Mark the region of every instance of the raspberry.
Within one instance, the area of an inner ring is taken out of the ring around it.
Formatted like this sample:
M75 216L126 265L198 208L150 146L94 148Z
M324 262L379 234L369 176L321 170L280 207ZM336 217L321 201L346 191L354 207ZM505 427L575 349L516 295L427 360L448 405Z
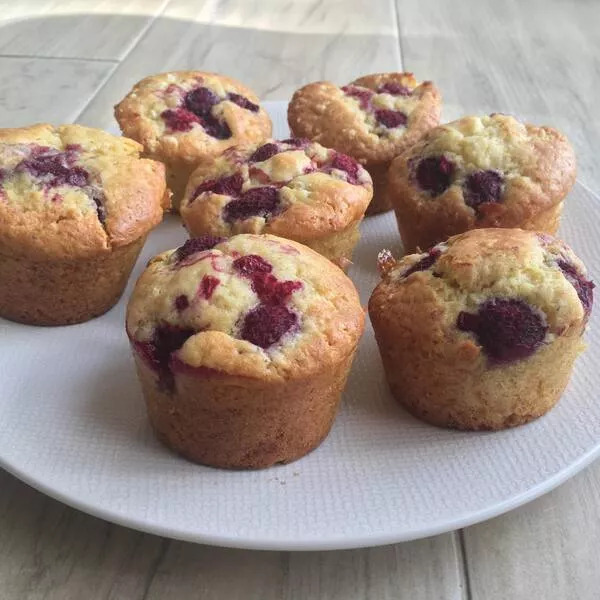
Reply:
M396 128L401 126L405 126L407 122L407 118L406 114L400 111L396 111L387 109L380 109L375 111L375 116L377 121L381 124L388 128Z
M209 114L202 118L202 125L207 134L217 139L227 139L231 137L232 133L227 123L220 121Z
M451 179L455 169L454 163L443 156L437 156L435 157L430 157L420 160L416 168L415 178L417 182L422 189L429 192L434 196L442 194L451 184Z
M168 324L164 324L157 327L154 331L151 341L147 342L139 342L135 344L136 348L142 357L151 368L158 372L159 380L159 387L166 391L172 391L174 387L174 382L172 373L170 367L171 358L173 353L181 348L187 339L196 333L193 329L180 327Z
M358 100L360 105L361 109L366 110L370 107L371 99L375 92L367 88L363 88L358 86L349 85L341 88L344 93L349 96Z
M180 312L188 308L189 306L189 300L186 295L183 294L176 297L174 302L176 310Z
M515 299L492 298L481 304L476 314L462 312L458 314L457 325L459 330L473 332L477 340L492 363L505 364L529 357L540 347L544 340L547 331L547 327L542 316L523 300Z
M208 300L212 297L213 293L220 283L220 280L216 277L209 275L204 275L200 283L198 291L198 295Z
M196 115L189 111L182 108L177 108L175 109L167 109L162 112L161 115L168 129L172 131L181 132L185 132L191 130L194 124L200 123L200 119Z
M354 184L358 184L358 178L359 164L352 158L344 154L336 153L331 164L332 168L344 171L347 175L348 182Z
M400 84L395 82L387 82L379 87L378 90L379 93L386 93L391 95L400 96L409 96L413 94L411 89Z
M212 107L220 102L219 97L206 87L199 87L190 91L185 95L184 102L185 108L199 117L204 117L210 114Z
M182 261L190 255L211 249L218 244L224 241L225 238L208 235L205 235L200 237L189 239L180 247L174 252L175 263L178 263Z
M263 145L256 149L252 155L247 159L251 162L261 162L267 160L279 152L279 149L277 145L273 143L268 143Z
M231 175L223 177L217 180L210 180L205 182L198 186L194 192L192 199L194 199L202 193L209 192L230 196L237 196L241 191L243 180L242 174L235 173Z
M228 93L228 99L237 105L252 112L258 112L260 107L256 104L255 104L245 97L241 95L234 93Z
M577 270L573 265L564 260L559 260L557 264L562 273L575 289L583 306L586 320L589 318L593 304L593 290L595 286L593 282L587 279L581 274Z
M234 269L244 276L251 276L257 273L270 273L272 270L272 266L259 255L247 255L239 258L234 261L233 264Z
M436 247L430 249L428 253L421 259L410 267L403 273L402 277L407 277L411 274L415 272L422 271L429 269L436 261L441 254L441 250Z
M246 314L242 322L240 334L241 338L262 348L266 349L279 341L282 337L296 326L298 319L296 314L292 312L285 306L276 304L272 305L261 304Z
M262 272L255 272L252 276L252 287L255 292L263 304L282 304L287 301L293 292L303 287L301 281L278 281L277 278L270 273Z
M465 203L476 210L482 203L499 202L502 191L503 179L502 175L496 171L489 170L479 171L473 173L468 176L465 182L463 191Z
M279 213L280 211L280 202L278 190L273 187L257 187L249 190L243 194L240 198L230 201L223 209L223 217L226 222L231 223L257 216L267 219Z

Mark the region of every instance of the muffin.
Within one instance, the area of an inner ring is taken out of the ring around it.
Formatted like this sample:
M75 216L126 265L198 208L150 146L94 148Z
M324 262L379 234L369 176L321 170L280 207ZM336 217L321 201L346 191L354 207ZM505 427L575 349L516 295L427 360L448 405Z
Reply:
M308 138L352 157L364 165L371 175L374 187L374 197L366 213L373 214L389 210L393 207L387 198L387 172L391 160L412 145L426 132L439 123L441 107L441 95L432 82L418 83L412 73L381 73L364 76L343 87L324 81L309 84L296 91L288 108L288 122L293 135Z
M0 316L24 323L43 325L58 325L82 322L103 313L112 307L121 295L148 232L162 220L163 209L168 203L163 165L151 160L138 158L142 149L138 143L94 129L73 125L54 126L47 124L37 124L30 127L0 130L0 294Z
M422 254L408 255L396 263L387 252L379 257L384 276L370 298L369 311L390 388L397 401L416 416L434 425L471 430L496 430L525 423L544 414L555 405L567 384L576 358L583 348L582 336L592 307L594 286L588 278L583 264L565 244L547 235L516 229L478 229L456 236Z
M272 140L256 149L230 148L221 155L200 165L190 178L180 209L184 224L193 238L205 234L227 237L240 233L268 233L300 242L312 248L342 267L347 266L359 237L359 226L372 195L372 183L368 172L350 157L304 139L288 139L280 141Z
M425 249L454 235L475 228L504 227L543 231L553 234L557 229L564 199L574 183L576 174L576 162L572 147L563 135L551 127L539 127L521 122L512 117L498 113L481 117L469 116L431 130L423 139L394 160L390 168L388 196L394 207L405 251L411 252L418 248Z
M316 447L329 432L364 324L364 316L355 287L342 271L314 251L295 242L268 235L241 234L225 240L208 236L188 240L181 248L155 256L138 281L128 306L126 325L150 420L157 435L166 445L191 460L207 465L229 468L259 468L295 460Z
M124 135L138 141L143 145L147 156L161 161L166 165L168 185L173 194L173 208L178 209L188 178L195 167L204 160L218 154L233 145L257 145L271 135L271 122L253 91L234 79L213 73L194 71L176 71L150 76L137 83L132 90L115 108L115 116Z

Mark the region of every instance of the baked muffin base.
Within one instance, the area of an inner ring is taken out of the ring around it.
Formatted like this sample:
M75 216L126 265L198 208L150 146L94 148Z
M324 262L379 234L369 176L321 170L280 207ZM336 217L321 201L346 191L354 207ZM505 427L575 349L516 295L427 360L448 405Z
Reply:
M168 447L192 461L213 467L245 469L263 468L279 463L288 463L303 456L318 446L327 435L332 425L352 361L353 354L334 367L308 378L284 381L272 384L219 374L176 373L175 378L175 389L172 393L159 388L156 374L136 354L135 358L150 421L157 436Z
M371 176L373 183L373 197L365 213L368 216L386 212L393 209L392 204L388 196L387 189L387 177L390 161L383 163L368 163L364 166Z
M570 378L574 362L585 346L579 336L556 339L551 346L540 349L530 358L512 365L473 372L461 370L460 363L450 361L448 357L420 357L417 352L400 351L391 337L394 333L380 331L377 337L390 390L397 401L414 416L436 426L466 430L499 430L527 423L547 413L559 400Z
M177 162L172 162L164 160L164 158L156 156L147 156L163 162L165 166L165 172L167 187L171 192L171 205L170 210L174 213L179 213L179 207L185 192L187 183L192 173L198 165L201 158L198 162L188 163L183 161Z
M418 216L409 215L401 208L395 208L395 215L405 254L427 249L446 240L451 236L466 232L471 229L496 227L511 228L517 227L521 229L555 234L558 229L564 202L562 201L546 210L533 215L528 219L519 223L510 223L500 224L486 221L471 228L466 220L461 220L457 215L455 220L446 220L442 214L436 222L431 219L418 221Z
M350 266L353 252L360 238L359 225L360 227L360 221L351 224L345 229L325 237L309 240L297 240L319 253L344 270Z
M122 294L134 265L145 241L145 236L130 244L90 259L36 261L25 258L0 255L0 316L10 320L33 325L65 325L83 322L102 314L114 306Z

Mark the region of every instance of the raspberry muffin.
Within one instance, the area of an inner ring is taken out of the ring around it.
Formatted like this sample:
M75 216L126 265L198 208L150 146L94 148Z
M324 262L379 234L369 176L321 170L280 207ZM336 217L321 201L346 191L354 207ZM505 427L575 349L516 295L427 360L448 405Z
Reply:
M392 208L386 196L387 171L391 160L412 145L427 131L439 123L441 107L441 96L436 87L429 81L418 83L412 73L383 73L364 76L343 87L324 81L309 84L296 91L288 108L288 122L293 135L310 139L348 155L362 163L372 176L374 188L374 198L366 214L382 212Z
M163 164L140 158L141 146L132 140L116 137L99 130L73 125L55 127L45 123L23 128L0 130L0 300L0 316L29 324L56 325L82 322L103 313L113 306L120 296L148 232L162 220L163 209L168 203Z
M115 115L123 134L143 144L147 156L161 161L166 165L168 186L173 193L173 207L177 210L190 173L202 160L221 153L230 146L241 144L256 145L271 135L271 122L253 91L234 79L213 73L194 71L177 71L150 76L137 83L132 90L115 108Z
M456 236L422 254L408 255L396 263L387 252L379 256L384 277L370 298L369 311L390 388L396 399L415 416L439 426L476 430L483 429L496 430L525 423L544 414L555 405L568 382L576 357L583 349L582 337L592 306L594 285L588 278L583 264L566 245L548 235L516 229L478 229Z
M260 468L297 459L316 447L329 432L364 324L364 315L354 285L337 267L305 246L275 236L242 234L226 240L209 236L188 240L181 248L156 256L139 279L129 303L126 324L151 423L159 438L169 447L196 462L225 468Z
M359 237L359 226L372 195L372 183L368 172L350 157L325 148L317 143L297 138L279 141L272 140L256 149L232 148L213 160L202 164L191 176L180 208L183 221L192 237L208 234L227 237L239 233L270 233L300 242L312 248L343 268L348 263Z
M393 161L389 173L389 197L394 206L405 251L411 252L418 248L424 249L453 235L475 228L501 227L529 229L554 233L557 229L564 199L574 183L576 174L576 164L574 152L567 139L555 129L522 123L513 117L496 113L489 116L478 117L470 116L433 129L419 142Z

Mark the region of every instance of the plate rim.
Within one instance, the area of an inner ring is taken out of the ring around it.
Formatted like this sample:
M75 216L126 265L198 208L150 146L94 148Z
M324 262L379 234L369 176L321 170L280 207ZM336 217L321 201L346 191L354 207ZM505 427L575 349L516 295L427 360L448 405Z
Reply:
M402 533L383 533L365 534L353 537L341 534L338 538L328 535L327 539L306 538L301 541L280 538L256 537L249 538L209 534L196 534L122 515L105 508L99 508L86 501L75 499L45 483L41 483L16 468L9 465L0 456L0 467L24 483L57 501L97 518L138 531L181 541L235 549L278 551L328 551L367 548L412 541L451 532L492 519L528 503L553 490L581 471L600 456L600 441L596 446L578 459L551 477L524 492L488 508L472 512L454 519L434 523L430 526L406 530Z

